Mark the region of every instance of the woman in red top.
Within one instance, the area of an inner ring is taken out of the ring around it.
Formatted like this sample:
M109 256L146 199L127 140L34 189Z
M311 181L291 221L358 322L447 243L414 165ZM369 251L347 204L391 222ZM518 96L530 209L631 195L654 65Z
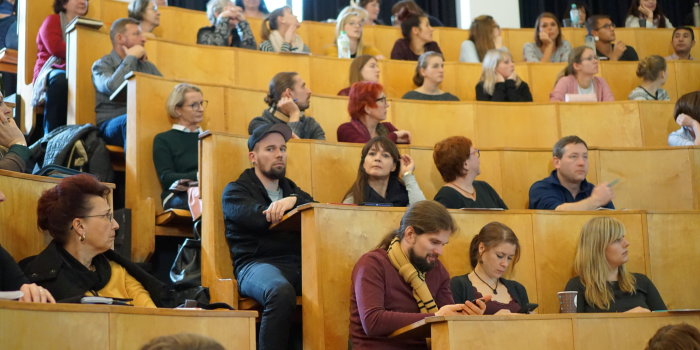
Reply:
M353 84L350 89L348 105L348 111L351 117L351 121L340 125L337 130L337 141L342 142L364 143L377 136L384 136L396 143L410 144L410 132L403 130L399 130L389 122L384 122L386 119L387 110L389 106L381 84L375 82L365 81L361 81Z
M84 16L88 10L88 0L54 0L53 5L54 14L47 17L42 24L39 30L36 41L38 50L36 63L34 69L34 82L51 55L61 59L54 64L48 76L46 94L46 100L44 108L44 132L47 133L59 126L66 124L67 104L67 92L68 86L65 74L66 46L66 37L65 28L76 16Z

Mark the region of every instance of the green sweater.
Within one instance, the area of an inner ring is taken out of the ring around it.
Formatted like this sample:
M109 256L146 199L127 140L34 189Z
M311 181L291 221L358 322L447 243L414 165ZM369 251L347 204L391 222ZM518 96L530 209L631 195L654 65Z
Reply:
M197 180L198 162L198 133L188 133L173 129L159 134L154 138L153 149L153 160L163 191L160 198L163 199L171 192L168 189L174 181L185 179Z

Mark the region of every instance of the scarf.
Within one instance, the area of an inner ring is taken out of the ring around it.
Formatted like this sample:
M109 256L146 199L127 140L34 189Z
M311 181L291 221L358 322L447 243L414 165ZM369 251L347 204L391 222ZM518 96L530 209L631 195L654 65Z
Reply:
M282 36L278 30L272 30L269 36L269 40L273 47L275 52L281 52L281 47L284 42L284 40ZM295 35L293 42L291 44L291 52L298 53L304 53L304 43L302 39L299 35Z
M417 303L421 313L434 313L439 310L425 282L425 273L417 271L406 255L401 249L399 238L397 235L391 242L387 251L389 259L392 264L398 271L401 276L413 289L413 295Z

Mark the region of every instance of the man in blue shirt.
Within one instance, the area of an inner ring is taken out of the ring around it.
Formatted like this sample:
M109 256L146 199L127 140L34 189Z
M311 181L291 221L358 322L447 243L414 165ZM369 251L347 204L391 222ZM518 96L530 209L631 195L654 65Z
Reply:
M594 210L600 207L615 209L612 201L614 194L609 183L603 183L596 186L585 180L588 170L588 150L586 142L576 136L566 136L558 141L553 147L553 164L555 169L550 176L533 184L530 189L529 196L529 209L563 210L576 211Z

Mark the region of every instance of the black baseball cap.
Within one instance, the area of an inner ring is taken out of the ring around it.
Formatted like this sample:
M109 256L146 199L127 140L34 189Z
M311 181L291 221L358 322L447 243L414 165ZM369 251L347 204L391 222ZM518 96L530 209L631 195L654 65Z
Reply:
M279 123L275 123L273 124L268 124L262 125L258 127L253 131L248 140L248 145L249 151L253 150L255 145L260 141L266 136L271 133L277 133L281 134L286 142L290 139L292 135L292 131L287 124Z

